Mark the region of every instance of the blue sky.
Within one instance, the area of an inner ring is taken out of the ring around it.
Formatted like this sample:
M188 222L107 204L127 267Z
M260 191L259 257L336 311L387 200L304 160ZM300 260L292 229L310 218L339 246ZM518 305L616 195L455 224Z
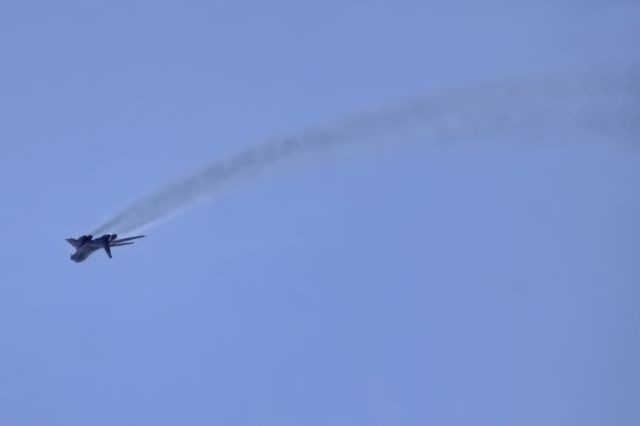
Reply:
M5 243L0 248L0 425L371 425L478 424L497 425L636 424L640 421L639 317L640 154L635 135L596 133L581 129L529 143L518 134L472 138L447 146L405 141L297 164L230 189L212 202L151 229L138 245L117 250L111 261L99 252L79 266L67 260L71 250L63 238L88 232L128 204L180 176L266 140L337 119L352 112L446 89L500 81L534 80L549 75L637 69L640 3L631 1L472 2L468 1L176 2L23 1L0 4L0 188L3 198L0 216Z

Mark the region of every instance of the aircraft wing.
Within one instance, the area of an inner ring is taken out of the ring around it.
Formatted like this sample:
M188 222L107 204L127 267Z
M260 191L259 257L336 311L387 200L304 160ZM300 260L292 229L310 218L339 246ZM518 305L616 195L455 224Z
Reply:
M111 242L111 246L114 246L120 243L124 243L129 241L145 237L144 235L138 235L140 236L129 237L125 238L117 239Z
M104 244L104 249L106 252L109 258L112 258L112 256L110 248L110 244L109 243L105 243L107 244Z
M111 247L115 247L129 245L135 244L132 242L122 242L124 243L120 243L110 244Z

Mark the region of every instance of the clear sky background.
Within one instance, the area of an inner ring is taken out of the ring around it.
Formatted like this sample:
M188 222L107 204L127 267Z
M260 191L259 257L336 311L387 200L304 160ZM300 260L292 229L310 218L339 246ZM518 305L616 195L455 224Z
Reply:
M4 243L0 247L0 425L533 425L640 425L640 199L640 153L637 135L593 134L586 130L524 142L517 134L465 140L458 144L396 143L294 165L230 189L215 201L151 229L137 245L114 250L114 260L98 252L82 265L68 261L72 249L63 238L87 233L122 208L173 179L267 139L321 124L355 111L445 89L499 81L533 80L548 75L639 69L640 3L636 1L230 1L32 1L0 2L0 222Z

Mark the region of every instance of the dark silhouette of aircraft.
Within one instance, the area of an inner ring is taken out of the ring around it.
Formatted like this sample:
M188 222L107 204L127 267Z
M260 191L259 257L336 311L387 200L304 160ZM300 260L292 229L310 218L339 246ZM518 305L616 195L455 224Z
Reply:
M143 238L143 235L119 239L117 238L117 234L106 234L94 240L92 235L86 235L82 236L77 239L71 238L67 238L66 241L76 249L76 252L70 256L70 259L77 263L81 262L87 259L92 253L101 249L105 250L109 258L112 258L111 249L112 247L116 247L133 244L132 240Z

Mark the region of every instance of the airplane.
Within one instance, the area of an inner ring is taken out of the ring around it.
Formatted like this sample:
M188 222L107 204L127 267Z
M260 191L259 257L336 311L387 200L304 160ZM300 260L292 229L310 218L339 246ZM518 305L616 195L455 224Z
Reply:
M76 249L76 252L70 256L70 259L77 263L79 263L87 259L92 253L101 249L105 250L109 258L112 258L111 248L116 247L134 244L130 241L145 237L144 235L140 235L126 238L118 239L117 234L105 234L95 240L92 235L83 235L77 239L71 238L67 238L66 241Z

